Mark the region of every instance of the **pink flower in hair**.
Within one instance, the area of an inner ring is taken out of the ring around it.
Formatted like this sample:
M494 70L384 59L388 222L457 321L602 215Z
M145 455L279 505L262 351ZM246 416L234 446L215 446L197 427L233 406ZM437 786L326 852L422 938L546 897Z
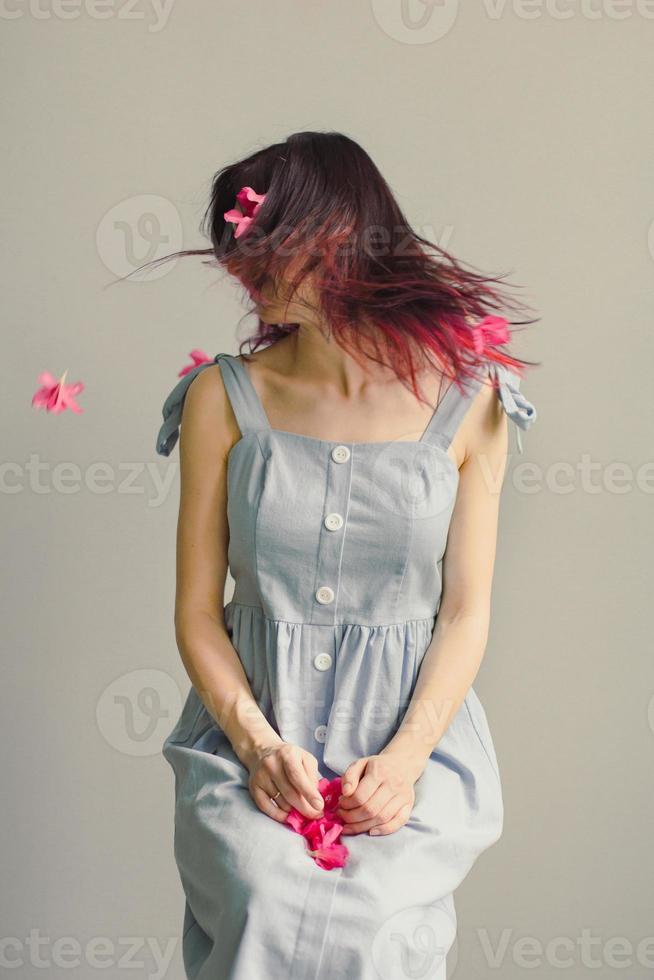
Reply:
M249 227L265 199L265 194L257 194L250 186L243 186L236 196L236 202L240 206L241 210L234 208L224 213L224 220L235 224L234 237L239 238Z
M490 315L485 317L473 326L473 344L476 354L484 355L486 348L507 343L510 338L508 326L508 321L504 318Z
M49 372L45 371L38 376L38 382L41 387L37 390L32 399L31 405L36 408L43 408L50 413L59 414L68 408L77 414L82 413L83 409L75 403L75 397L84 390L84 384L80 382L65 384L67 370L58 381Z

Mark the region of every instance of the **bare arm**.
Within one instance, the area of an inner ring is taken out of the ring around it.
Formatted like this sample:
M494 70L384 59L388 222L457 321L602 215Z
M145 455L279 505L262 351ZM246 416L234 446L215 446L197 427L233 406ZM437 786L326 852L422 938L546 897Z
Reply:
M480 668L488 637L493 569L495 560L500 494L505 472L508 443L508 425L506 416L491 385L484 385L472 405L465 420L467 436L465 458L460 469L460 483L443 562L443 596L431 642L424 657L412 699L402 723L384 751L401 754L409 771L417 777L422 771L430 755L461 705Z
M318 775L316 760L307 752L285 742L268 721L256 702L237 651L230 641L224 617L224 592L228 568L227 465L229 450L240 436L218 365L205 368L190 385L185 398L180 438L180 503L177 533L177 580L174 618L176 639L184 666L206 709L226 735L239 759L250 770L250 791L259 808L276 820L283 820L291 804L312 818L318 814L323 800L317 791ZM279 791L282 795L276 806L270 799ZM320 807L312 807L307 800L317 797Z
M177 531L177 578L175 602L175 630L178 647L186 670L208 711L226 734L239 758L246 763L257 750L280 739L268 723L256 703L238 655L229 639L223 613L229 534L227 519L227 456L231 446L240 436L216 365L200 373L190 386L185 399L180 439L180 502Z
M344 772L339 814L345 823L344 833L390 834L398 830L409 819L415 799L414 785L426 767L429 757L462 703L480 667L485 650L489 627L491 588L496 545L500 492L505 470L508 441L508 420L491 385L484 384L466 414L460 433L465 455L459 468L460 480L443 563L443 595L432 637L424 656L411 701L397 732L378 755L356 760Z

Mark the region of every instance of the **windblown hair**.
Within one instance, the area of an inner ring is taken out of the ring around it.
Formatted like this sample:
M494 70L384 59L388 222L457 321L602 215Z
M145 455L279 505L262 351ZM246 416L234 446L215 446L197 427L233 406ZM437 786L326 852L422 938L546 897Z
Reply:
M338 343L354 355L356 351L392 369L420 397L415 372L425 367L425 360L458 383L477 374L483 362L495 361L521 374L528 362L511 355L504 344L494 344L478 354L472 328L486 316L505 316L511 327L536 322L532 319L511 319L525 314L526 306L510 297L501 283L505 276L487 276L465 264L411 228L389 186L368 154L354 140L335 132L299 132L221 169L214 175L211 198L200 229L211 242L211 248L186 250L155 260L153 264L182 255L213 255L208 264L221 267L238 279L254 303L266 284L284 282L284 295L295 299L294 289L308 275L320 303L320 314ZM235 225L225 220L224 213L235 207L236 195L245 186L266 197L245 233L235 236ZM255 334L240 344L251 352L297 330L295 323L267 324L260 320Z

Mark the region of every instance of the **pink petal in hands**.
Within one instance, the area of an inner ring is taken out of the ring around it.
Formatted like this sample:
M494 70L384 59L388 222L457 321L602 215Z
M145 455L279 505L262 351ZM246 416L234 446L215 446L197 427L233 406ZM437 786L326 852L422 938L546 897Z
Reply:
M328 870L345 866L349 855L347 847L338 840L343 829L343 824L336 818L335 813L341 793L341 777L336 777L331 781L323 777L317 786L324 800L324 813L317 819L308 818L293 807L288 813L285 822L295 831L303 835L307 842L309 855L313 857L319 867Z
M320 867L327 870L345 866L349 853L345 845L340 842L339 838L343 827L341 823L320 818L317 822L318 826L307 837L309 848L308 852Z

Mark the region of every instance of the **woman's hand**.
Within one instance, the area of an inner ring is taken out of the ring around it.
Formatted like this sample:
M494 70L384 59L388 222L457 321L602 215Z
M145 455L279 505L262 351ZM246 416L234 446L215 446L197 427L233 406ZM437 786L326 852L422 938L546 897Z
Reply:
M292 806L309 818L318 818L323 814L324 802L318 788L320 776L317 759L309 752L294 744L280 741L257 752L247 764L249 771L249 791L258 809L279 822L284 822Z
M358 759L349 766L342 777L342 793L337 814L344 823L343 834L356 834L368 831L372 835L385 835L395 832L409 820L415 801L414 785L424 768L418 761L390 751L386 751L381 754Z

